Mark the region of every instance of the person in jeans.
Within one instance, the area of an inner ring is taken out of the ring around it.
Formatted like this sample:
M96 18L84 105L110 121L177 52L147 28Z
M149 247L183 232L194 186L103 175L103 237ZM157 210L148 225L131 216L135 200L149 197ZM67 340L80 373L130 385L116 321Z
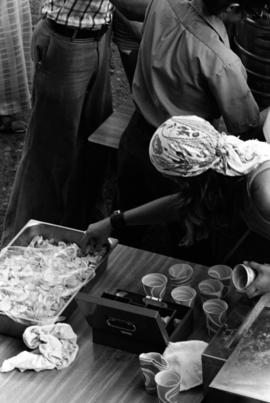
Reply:
M107 160L105 151L97 145L91 144L87 141L88 137L112 112L112 100L109 69L110 57L110 27L113 7L109 0L43 0L42 17L34 31L32 41L32 50L35 67L32 109L31 117L22 155L16 175L5 218L2 245L6 244L30 218L79 228L84 227L90 218L103 216L103 205L97 207L101 198L100 194L105 173Z

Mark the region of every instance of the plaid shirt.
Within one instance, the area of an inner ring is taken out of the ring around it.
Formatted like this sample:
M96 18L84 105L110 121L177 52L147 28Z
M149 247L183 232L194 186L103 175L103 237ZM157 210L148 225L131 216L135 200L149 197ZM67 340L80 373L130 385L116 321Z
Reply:
M91 28L99 28L103 25L111 23L112 17L112 12L113 6L109 0L44 0L44 3L42 7L42 14L53 20L57 23L73 27L90 29Z

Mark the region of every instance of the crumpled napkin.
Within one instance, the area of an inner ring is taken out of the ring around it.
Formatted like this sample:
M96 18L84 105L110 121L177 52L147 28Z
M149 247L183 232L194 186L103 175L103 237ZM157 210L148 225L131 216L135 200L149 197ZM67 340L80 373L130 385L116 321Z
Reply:
M24 351L15 356L8 359L3 362L1 367L0 372L9 372L16 368L23 372L28 369L32 369L38 372L47 369L62 369L70 365L74 360L78 352L79 348L77 344L77 336L73 331L72 327L69 324L61 323L51 325L33 326L26 328L23 334L23 340L27 347L34 350L33 352Z
M203 352L208 345L206 342L198 340L189 340L191 341L175 342L170 342L165 350L163 354L164 359L167 361L169 368L174 370L178 372L181 378L180 385L180 391L187 390L199 385L202 384L202 364L201 357Z

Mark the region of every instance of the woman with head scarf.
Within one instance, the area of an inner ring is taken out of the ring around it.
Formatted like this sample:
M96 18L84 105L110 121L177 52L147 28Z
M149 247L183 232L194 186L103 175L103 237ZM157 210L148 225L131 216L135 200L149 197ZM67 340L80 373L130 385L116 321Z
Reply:
M90 224L82 242L83 249L90 245L97 249L101 247L113 230L120 230L126 226L151 224L178 221L184 229L181 245L190 245L197 241L208 237L212 231L225 228L240 215L250 229L262 236L270 239L270 144L254 140L244 141L234 136L218 132L208 121L196 116L177 116L167 120L157 129L151 140L149 148L150 159L155 168L164 176L178 183L179 189L178 193L160 198L144 205L124 212L116 212L98 223ZM257 279L260 285L252 288L248 295L253 296L265 291L265 283L270 291L270 266L269 271L263 272L263 276L269 276L268 283ZM258 270L256 263L254 268Z

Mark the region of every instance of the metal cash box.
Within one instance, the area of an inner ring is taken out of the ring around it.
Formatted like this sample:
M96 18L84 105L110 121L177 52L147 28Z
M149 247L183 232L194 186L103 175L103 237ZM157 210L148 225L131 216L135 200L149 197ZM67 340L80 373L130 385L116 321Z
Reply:
M15 246L28 246L33 238L38 235L43 236L44 239L53 239L57 242L63 241L67 243L74 243L79 244L83 234L83 231L39 221L35 220L29 220L27 223L4 249L0 253L0 258L4 255L9 248ZM0 314L0 334L5 334L11 336L20 337L27 326L12 319L4 314ZM117 244L119 242L115 239L109 238L108 248L106 253L97 265L95 271L96 274L93 280L89 279L89 283L86 284L84 289L88 291L104 271L107 265L108 255ZM55 322L59 316L67 318L76 307L76 304L74 298L78 291L71 295L65 304L58 313Z
M162 353L170 341L174 342L186 340L193 328L193 308L167 301L157 302L146 301L146 298L142 295L123 290L118 290L113 294L104 292L100 297L94 297L83 292L78 293L76 297L79 306L87 321L92 328L93 334L93 343L101 344L138 354L144 352L154 351Z

